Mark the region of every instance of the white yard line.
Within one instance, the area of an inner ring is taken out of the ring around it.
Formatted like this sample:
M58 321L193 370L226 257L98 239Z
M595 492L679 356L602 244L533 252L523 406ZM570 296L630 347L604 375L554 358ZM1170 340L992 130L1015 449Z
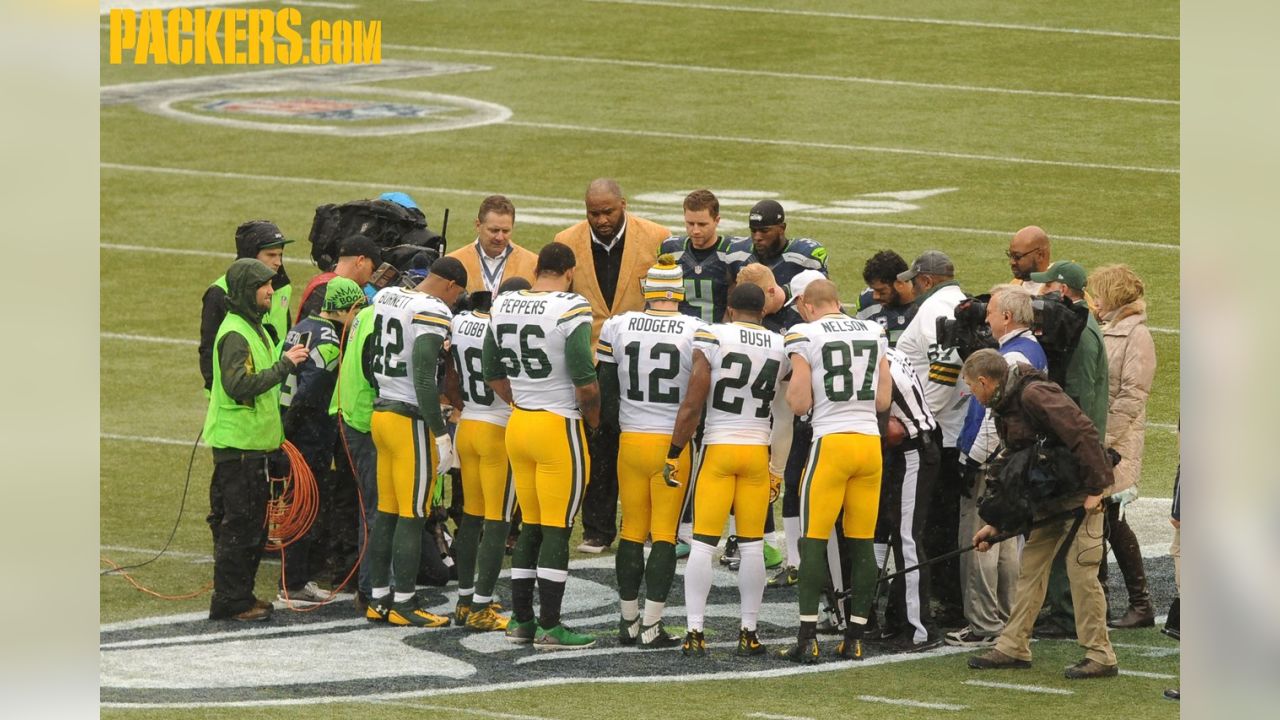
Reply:
M235 253L176 248L168 248L153 246L145 246L128 244L106 243L100 243L100 249L123 251L150 252L196 256L201 257L234 258Z
M969 706L944 703L934 703L867 695L858 695L857 699L863 701L926 709L944 710L953 711L966 710Z
M486 197L494 192L455 188L445 188L409 185L393 182L372 182L255 174L153 166L143 166L105 162L99 164L105 169L133 172L143 172L275 183L288 182L308 184L380 189L395 188L403 191L451 194L469 197ZM1010 235L1009 230L1003 230L840 219L794 213L792 217L807 222L850 225L916 231L979 235L1007 239ZM1054 239L1092 244L1128 246L1155 250L1180 252L1180 246L1176 244L1055 234ZM580 199L563 198L505 193L507 197L517 200L554 203L581 203ZM213 253L209 251L156 248L157 251L206 256L233 257L231 253ZM153 249L142 246L103 243L99 246L105 249L130 250L146 250ZM657 207L642 203L630 203L635 208Z
M678 2L667 0L585 0L589 2L733 12L842 19L859 21L890 22L1032 32L1055 33L1167 41L1179 41L1180 37L1158 34L1072 28L1064 28L1006 23L930 18L861 14L840 12L818 11L712 4Z
M100 545L100 550L121 553L130 553L144 555L153 555L157 553L158 549L116 545ZM165 555L173 557L189 559L201 562L212 562L213 558L212 555L171 550L166 550Z
M802 716L798 716L774 714L759 712L754 712L746 715L744 717L753 718L759 718L763 720L814 720L813 718Z
M1120 669L1118 674L1122 675L1153 679L1170 680L1177 679L1177 675L1162 673L1132 670Z
M199 341L190 339L160 337L130 334L107 332L101 332L100 337L104 339L115 340L188 346L199 346Z
M839 75L805 73L695 65L614 58L586 57L520 52L395 44L383 44L384 50L435 53L441 54L530 60L576 64L602 65L676 71L682 73L703 73L822 82L861 84L928 90L1055 98L1179 106L1181 101L1172 99L997 87L951 84Z
M1074 695L1073 691L1064 689L1033 685L976 680L961 681L966 685L996 689L1002 689L1020 691L1044 694L1063 695Z
M174 445L189 447L193 444L193 440L185 440L152 436L140 436L110 433L100 433L100 438L106 440L155 444ZM204 443L200 443L200 447L207 447Z
M510 126L593 134L601 134L708 142L734 143L761 146L795 147L810 149L847 151L857 153L877 153L996 163L1062 167L1093 170L1180 175L1180 168L1154 167L1081 162L954 152L922 149L749 137L586 126L563 123L516 121L509 120L503 125Z
M536 716L506 713L486 710L461 707L429 705L398 701L379 700L373 702L382 705L407 708L411 709L444 711L446 713L458 713L507 720L552 720L554 719ZM421 2L426 0L415 0Z

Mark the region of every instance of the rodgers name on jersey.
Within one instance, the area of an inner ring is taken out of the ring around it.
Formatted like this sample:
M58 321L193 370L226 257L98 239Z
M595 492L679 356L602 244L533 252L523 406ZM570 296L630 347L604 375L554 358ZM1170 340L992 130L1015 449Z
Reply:
M506 427L512 409L494 393L484 380L482 367L484 338L490 324L490 316L483 313L468 311L453 317L451 357L461 382L461 391L464 403L461 419L482 421Z
M444 340L449 339L452 317L450 310L442 301L428 294L398 287L387 287L374 296L374 324L371 337L373 343L372 372L379 399L398 401L414 406L418 404L413 380L415 372L413 350L416 339L425 334L437 334Z
M739 270L749 262L752 249L751 239L743 237L720 237L714 246L701 250L693 247L691 239L687 237L670 237L662 243L659 254L670 254L682 268L684 278L685 300L680 303L679 312L701 319L705 323L721 322L726 311L728 288L734 284Z
M771 406L779 381L790 371L783 336L749 322L710 325L695 333L695 346L707 359L711 368L711 388L706 413L703 441L706 445L719 444L768 445L770 440Z
M688 386L692 363L692 351L695 333L707 326L697 318L678 313L649 310L644 312L631 311L608 319L602 327L597 350L597 361L617 364L620 389L619 424L622 432L670 434L674 427L679 406Z
M523 290L499 295L493 302L488 332L497 349L499 358L510 384L515 405L526 410L546 410L570 419L581 419L565 351L566 340L579 326L593 322L589 302L577 293Z
M875 400L879 372L879 361L888 349L883 327L876 323L833 314L815 321L792 326L785 340L787 353L800 355L810 364L813 401L811 420L815 440L830 433L851 432L879 436Z

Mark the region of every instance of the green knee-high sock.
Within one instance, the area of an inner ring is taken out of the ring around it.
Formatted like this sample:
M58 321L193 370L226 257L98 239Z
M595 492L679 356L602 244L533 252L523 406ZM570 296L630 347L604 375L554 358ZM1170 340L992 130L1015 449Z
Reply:
M502 521L485 520L476 560L476 576L474 588L475 596L492 598L505 553L505 543L510 524Z
M482 517L464 514L459 524L453 545L457 567L460 602L465 590L468 597L473 586L478 552L478 547L484 522Z
M569 553L568 546L570 532L569 528L557 528L545 526L541 526L543 540L537 558L537 567L561 570L567 570Z
M816 616L818 612L820 595L826 584L829 573L826 550L826 540L818 540L805 537L800 539L799 546L800 557L799 578L799 612L802 618Z
M851 563L850 578L850 629L861 629L869 616L875 592L878 570L875 560L872 539L847 539L846 544Z
M527 622L534 618L533 603L535 580L532 572L535 568L542 541L541 526L525 524L522 529L513 551L512 564L513 575L511 585L513 617L517 622ZM517 577L517 570L527 571L528 577Z
M392 560L395 578L395 588L397 593L411 593L416 591L416 579L418 574L423 531L425 518L415 518L399 517L396 524L392 546Z
M516 568L532 569L536 568L543 537L541 525L524 524L513 550L511 567Z
M399 518L395 513L376 512L373 517L365 562L369 563L371 588L390 587L393 538Z
M538 559L539 626L546 631L560 625L560 613L566 581L547 577L547 571L563 573L567 573L569 529L542 526L543 538Z
M674 543L663 541L654 541L652 547L645 572L646 596L649 601L665 603L673 581L676 562Z
M642 543L626 540L620 540L618 545L615 562L615 569L619 590L619 598L624 601L635 601L638 597L639 589L645 573L644 547Z

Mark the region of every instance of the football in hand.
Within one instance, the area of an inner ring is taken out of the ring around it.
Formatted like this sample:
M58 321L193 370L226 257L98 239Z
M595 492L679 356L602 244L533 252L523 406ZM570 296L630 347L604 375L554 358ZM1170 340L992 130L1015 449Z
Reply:
M903 442L907 437L907 431L905 426L899 418L895 417L890 417L887 424L886 437L886 444L890 447L895 447Z

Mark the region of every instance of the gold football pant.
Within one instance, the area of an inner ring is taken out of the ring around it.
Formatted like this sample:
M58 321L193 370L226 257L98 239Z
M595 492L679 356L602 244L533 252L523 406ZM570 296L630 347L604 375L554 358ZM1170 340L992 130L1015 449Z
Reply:
M421 418L412 418L392 411L374 410L371 420L371 433L377 452L378 511L408 518L425 518L435 482L436 452L434 437Z
M581 504L589 476L589 458L582 420L569 419L548 411L527 410L515 407L506 430L506 447L524 523L559 528L570 528Z
M705 446L694 488L693 513L694 535L719 539L731 509L735 514L736 533L740 543L762 539L769 502L768 445L725 445Z
M511 521L515 505L515 493L505 443L506 428L493 423L477 420L461 420L455 434L455 444L461 468L463 492L463 512L468 515L483 516L485 520L507 522Z
M683 480L680 487L673 488L666 486L662 472L671 441L670 434L624 432L620 434L617 468L619 496L621 502L622 522L620 537L625 540L643 544L650 535L654 542L664 541L674 544L678 525L689 483L691 460L688 445L678 460L678 476Z
M800 488L801 533L804 538L827 541L840 510L844 509L843 534L848 539L873 539L878 511L882 469L879 437L857 433L832 433L817 439L813 442Z

